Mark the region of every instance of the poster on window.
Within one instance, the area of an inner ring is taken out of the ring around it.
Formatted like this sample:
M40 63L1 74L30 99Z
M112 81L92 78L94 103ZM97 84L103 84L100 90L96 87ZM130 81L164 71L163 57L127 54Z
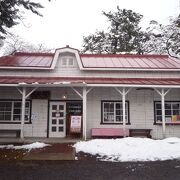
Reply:
M70 131L72 133L81 133L81 121L82 117L80 116L71 116Z

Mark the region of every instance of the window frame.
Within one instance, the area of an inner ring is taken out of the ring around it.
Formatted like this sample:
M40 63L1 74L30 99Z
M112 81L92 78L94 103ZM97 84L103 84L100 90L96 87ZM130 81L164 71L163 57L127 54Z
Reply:
M178 108L179 112L180 115L180 100L179 101L175 100L177 101L171 100L173 101L167 100L169 101L165 101L165 105L166 107L166 103L172 104L171 105L171 109L168 109L171 111L171 115L167 115L165 114L165 117L168 116L166 117L170 116L168 117L171 118L171 121L165 122L166 125L169 125L167 124L172 125L170 124L175 125L180 125L180 120L178 121L173 122L172 119L172 117L173 113L172 115L173 110L172 105L176 103L178 103L179 105L179 110ZM157 110L156 108L156 104L158 104L156 103L161 104L161 101L154 101L154 125L162 125L162 121L160 121L158 122L156 117L158 116L157 113L158 108ZM166 108L165 108L165 112L166 114ZM163 109L158 109L161 110ZM163 115L158 115L161 116ZM175 110L177 110L176 108Z
M61 58L61 66L64 67L74 67L74 57L72 56L64 56L62 57ZM71 65L70 61L71 62L73 63ZM67 62L65 64L63 62ZM65 61L65 60L66 60L67 61ZM71 61L71 60L72 60L73 61Z
M17 121L13 120L14 112L14 102L15 103L19 102L22 103L22 100L20 99L0 99L0 102L11 102L11 107L12 109L13 108L12 110L11 108L11 116L11 120L1 121L0 119L0 124L21 124L21 119ZM28 102L29 102L29 118L27 122L25 119L24 123L27 124L32 124L31 118L32 112L32 100L28 99L28 100L25 101ZM21 118L21 113L20 116Z
M104 105L103 107L104 103L108 102L106 103L121 103L122 105L122 101L120 100L102 100L101 103L101 120L100 124L107 125L116 125L123 124L123 122L116 122L118 121L112 122L104 122ZM129 102L127 99L125 102L127 105L127 118L126 125L130 125L131 124L130 121L130 115L129 111L130 113ZM114 109L114 114L116 110L117 109Z

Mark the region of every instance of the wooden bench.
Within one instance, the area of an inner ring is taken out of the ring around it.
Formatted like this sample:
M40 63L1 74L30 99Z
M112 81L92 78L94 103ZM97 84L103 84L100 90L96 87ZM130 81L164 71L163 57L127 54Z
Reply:
M20 137L20 129L0 129L0 137L14 137L10 135L15 135L15 137Z
M136 137L134 136L139 137L145 137L152 138L151 134L151 130L153 129L129 129L129 132L131 137Z
M94 138L102 137L106 138L110 137L108 138L115 137L123 137L124 135L123 129L121 128L92 128L91 131L91 136ZM126 136L129 136L129 129L125 129Z

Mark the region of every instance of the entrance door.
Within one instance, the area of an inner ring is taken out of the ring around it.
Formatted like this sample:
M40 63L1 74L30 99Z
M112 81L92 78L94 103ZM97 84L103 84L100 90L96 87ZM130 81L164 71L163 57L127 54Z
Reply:
M66 103L64 102L50 102L49 120L49 137L65 137L66 135Z

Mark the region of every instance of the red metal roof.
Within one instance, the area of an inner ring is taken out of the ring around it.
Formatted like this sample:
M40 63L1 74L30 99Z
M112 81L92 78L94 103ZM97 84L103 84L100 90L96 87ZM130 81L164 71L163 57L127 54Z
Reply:
M134 70L138 69L140 70L145 69L149 70L154 69L175 69L180 70L180 60L175 58L169 57L166 55L137 55L107 54L80 54L81 64L82 62L82 67L86 69L107 69L109 68L113 70L120 69L127 69ZM15 53L14 55L4 56L5 57L0 57L0 68L38 68L36 69L44 68L46 69L51 68L53 61L55 61L54 57L54 53Z
M46 68L50 68L50 67L52 63L54 54L50 53L15 53L14 55L4 56L5 57L0 57L0 67L33 67Z
M22 84L26 83L27 84L59 84L77 83L96 84L120 84L139 85L170 85L168 86L175 85L180 85L180 78L174 78L170 79L162 78L164 79L140 78L100 78L80 77L20 77L4 76L0 76L0 84Z
M175 58L169 57L166 55L126 55L114 54L116 55L110 54L82 54L80 56L82 60L83 67L86 68L111 68L115 69L118 68L132 69L180 69L180 60L179 60Z

